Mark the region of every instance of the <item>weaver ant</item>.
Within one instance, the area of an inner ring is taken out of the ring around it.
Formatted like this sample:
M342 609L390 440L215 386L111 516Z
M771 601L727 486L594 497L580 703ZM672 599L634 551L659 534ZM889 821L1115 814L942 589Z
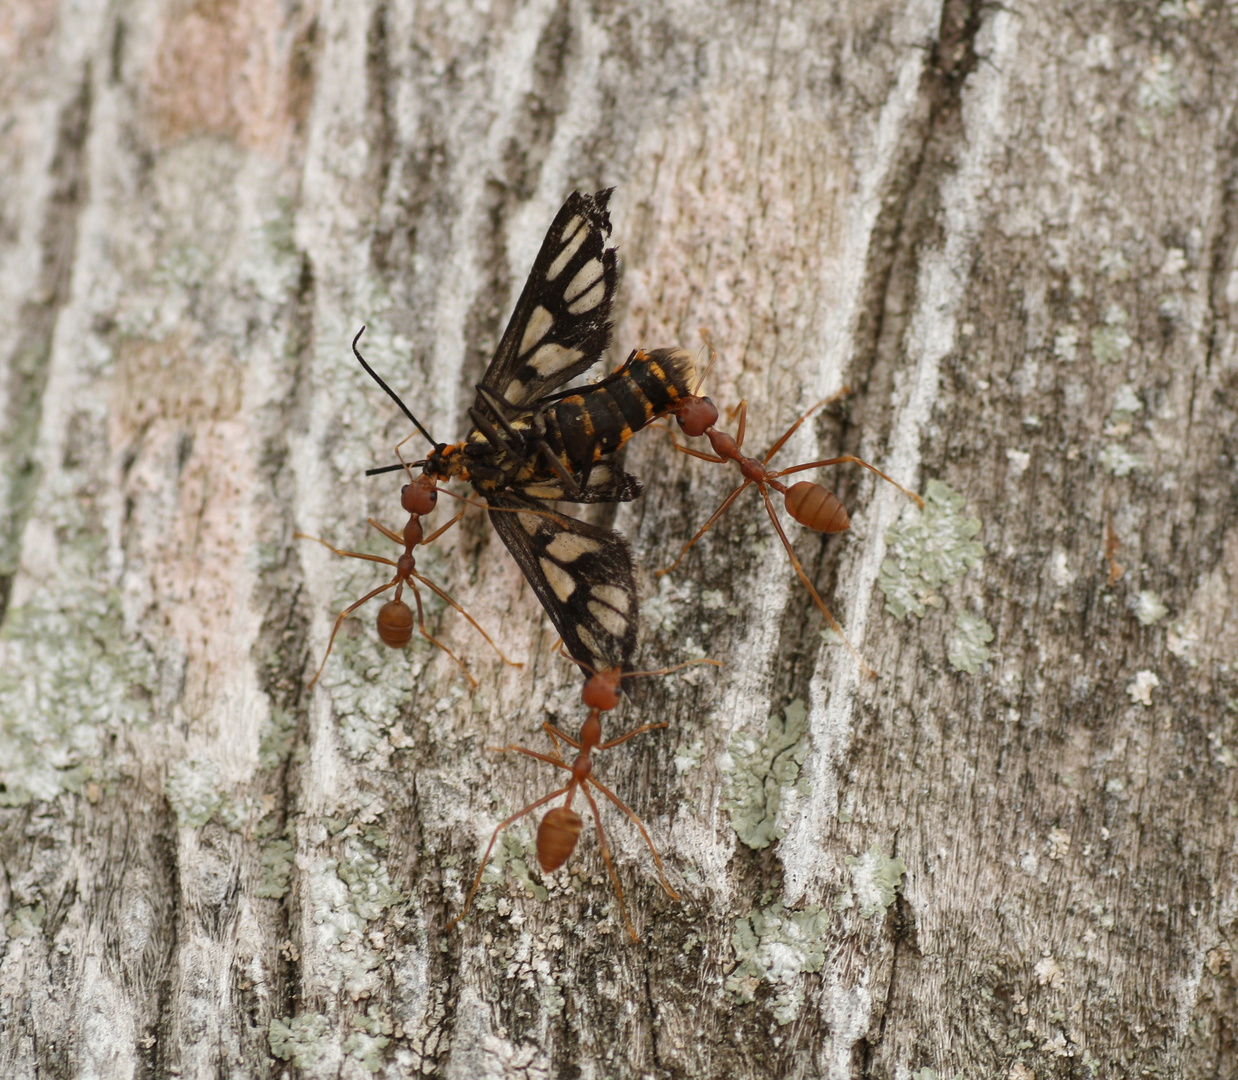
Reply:
M633 943L639 940L627 912L622 888L614 867L597 804L588 788L595 787L633 822L651 851L662 887L672 900L681 899L664 875L662 861L641 819L618 796L593 776L592 752L613 748L644 732L669 726L663 721L645 724L614 739L602 742L601 713L615 709L621 700L620 687L622 679L640 676L667 674L698 662L719 665L718 661L703 659L652 672L622 672L616 668L591 672L580 697L589 710L577 740L547 721L542 726L554 745L554 756L513 744L492 748L495 752L516 752L548 763L571 774L568 783L504 819L494 830L460 913L448 922L446 929L454 927L468 912L500 832L506 827L562 795L567 795L563 805L548 810L537 827L536 846L538 862L544 872L550 873L560 868L574 852L583 826L583 817L571 807L578 789L588 802L598 833L602 855L620 907L623 920ZM559 753L560 740L578 752L572 764L568 764Z
M772 504L769 488L783 495L786 510L798 523L821 533L837 533L850 529L850 519L845 507L833 492L818 483L802 480L787 487L779 478L812 469L847 463L863 466L910 497L923 509L923 500L872 465L855 456L847 455L770 470L769 463L800 426L818 409L848 392L844 390L813 405L778 438L760 460L741 454L745 436L747 400L738 405L738 428L735 437L715 426L720 415L712 400L696 393L682 397L671 409L683 433L690 437L706 436L714 451L713 455L676 443L676 449L691 456L717 464L734 460L744 478L682 549L674 563L656 572L659 577L675 569L692 546L705 534L748 486L755 485L761 494L767 512L797 574L832 629L838 633L869 676L876 675L863 660L813 586L794 551ZM697 391L718 356L707 333L701 333L711 355L710 363L697 386Z
M464 509L427 537L419 520L435 508L438 496L436 479L423 473L412 479L401 491L401 506L410 516L401 534L369 517L368 524L405 549L398 560L336 548L324 540L297 532L295 537L317 541L337 555L370 561L394 567L395 575L390 581L376 588L341 611L336 619L322 663L309 684L312 690L323 670L342 622L351 613L374 597L394 587L396 593L379 610L376 621L380 639L391 648L404 648L411 639L414 622L412 610L401 596L406 583L411 589L415 599L417 629L424 638L451 658L461 667L473 688L478 685L465 664L449 649L429 633L425 626L423 610L417 581L426 586L464 617L485 639L504 662L517 667L521 665L508 659L489 635L463 607L441 588L416 571L413 548L433 542L461 519Z

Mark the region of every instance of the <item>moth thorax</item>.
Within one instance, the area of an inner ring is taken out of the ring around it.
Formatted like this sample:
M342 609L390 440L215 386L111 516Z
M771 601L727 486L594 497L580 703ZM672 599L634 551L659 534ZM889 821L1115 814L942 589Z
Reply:
M403 486L401 493L401 506L408 514L423 515L430 513L435 507L437 500L437 493L433 479L424 475L413 482Z
M567 807L557 807L546 813L538 827L536 845L539 864L545 872L552 872L563 865L575 849L584 822L579 814Z
M581 697L584 704L591 709L609 711L617 707L620 701L619 690L620 673L617 668L596 673L590 677L584 686Z
M845 531L851 527L847 510L836 496L822 485L806 481L800 481L787 490L785 498L786 509L796 521L819 532L834 533Z
M719 416L717 408L709 398L692 395L687 397L675 409L676 420L685 434L691 437L699 437L715 424Z
M388 647L401 648L407 645L411 639L414 622L412 612L408 605L401 600L390 600L378 612L376 623L380 638Z

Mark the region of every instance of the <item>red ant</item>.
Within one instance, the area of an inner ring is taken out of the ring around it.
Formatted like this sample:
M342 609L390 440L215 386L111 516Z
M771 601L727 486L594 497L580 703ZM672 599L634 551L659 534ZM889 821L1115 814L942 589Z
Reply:
M431 543L453 526L465 514L463 510L426 538L420 519L434 510L437 502L438 491L435 479L423 473L412 479L401 491L401 506L410 515L402 534L388 528L371 518L367 519L369 524L405 550L398 560L335 548L324 540L297 532L295 536L321 543L337 555L375 562L395 567L393 579L373 590L341 611L336 620L322 663L308 687L312 689L323 670L342 622L348 615L371 599L394 586L395 594L379 611L376 622L380 639L391 648L403 648L412 639L413 613L401 597L405 583L411 588L415 599L417 628L423 637L458 663L474 688L478 684L462 661L426 629L417 581L426 586L462 615L483 636L505 663L518 667L523 666L508 659L494 641L467 611L439 586L417 572L413 549L419 545Z
M517 752L548 763L572 774L568 784L537 800L500 822L493 832L461 912L446 925L449 931L468 911L498 837L504 828L565 793L565 803L546 812L539 824L536 837L538 863L546 874L559 869L575 851L584 819L571 807L578 789L590 806L599 837L601 853L620 906L624 922L633 943L639 940L627 913L622 887L614 867L597 804L588 788L595 787L634 823L651 851L662 887L672 900L681 899L664 875L662 861L642 821L619 797L593 776L592 751L611 749L642 733L669 726L663 721L646 724L603 743L600 713L615 709L620 701L620 682L627 677L667 674L694 663L720 664L707 658L652 672L622 672L616 668L592 672L582 691L582 702L591 710L581 727L579 739L574 739L547 721L541 725L554 744L554 756L516 745L492 748L495 752ZM559 739L579 752L571 765L567 764L559 754Z
M808 578L776 514L769 492L771 488L784 496L785 509L798 523L821 533L837 533L850 529L850 518L840 499L819 483L801 480L788 488L778 478L811 469L846 463L860 464L910 497L923 509L923 500L874 466L851 454L772 470L768 463L813 412L849 391L844 390L813 405L791 425L760 460L742 454L746 423L746 399L738 407L739 422L736 437L715 427L720 412L710 399L695 393L681 397L671 409L682 431L689 437L705 436L710 442L714 455L676 444L676 450L718 465L730 461L737 463L744 480L726 498L710 518L684 546L673 564L656 572L659 577L676 568L693 545L707 532L747 487L754 484L761 493L768 515L798 575L828 623L843 639L868 676L875 675L846 636ZM707 332L701 331L712 358L697 386L698 391L717 357Z

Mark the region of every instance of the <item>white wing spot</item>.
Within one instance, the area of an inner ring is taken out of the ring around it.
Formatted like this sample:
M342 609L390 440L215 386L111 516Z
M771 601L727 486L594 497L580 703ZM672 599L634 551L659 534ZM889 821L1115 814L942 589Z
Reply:
M619 587L608 585L597 585L592 588L592 594L595 598L622 613L626 613L630 606L630 598L627 592Z
M576 589L576 583L570 575L558 565L545 558L540 558L539 563L544 575L554 591L560 602L566 602Z
M622 637L627 627L627 621L625 617L607 605L594 601L589 601L587 606L589 610L608 633L617 638Z
M583 555L599 551L602 547L601 542L587 537L568 532L560 532L546 548L546 553L553 558L563 564L572 563Z
M554 323L553 315L543 306L539 305L534 310L529 319L519 347L518 355L523 356L543 339Z
M568 238L574 226L583 222L578 215L569 224L568 228L564 233L564 238L566 245L556 257L546 272L546 281L554 281L571 261L589 235L589 228L579 228L569 242Z
M585 263L573 278L564 291L564 298L569 301L574 300L601 279L604 269L601 260L594 258Z
M604 281L599 281L596 285L568 307L569 314L578 315L593 309L603 300L606 291Z
M529 485L521 488L522 493L531 498L551 501L563 499L564 493L563 484L542 484L540 485Z
M525 512L518 512L517 517L519 522L529 536L536 536L541 526L541 518L534 514Z
M583 357L584 353L579 350L569 349L555 343L547 343L538 348L527 363L542 376L549 377L570 366Z
M593 656L595 660L595 665L599 670L604 666L602 662L601 651L598 646L597 640L589 630L583 626L578 624L575 628L578 639Z
M580 215L574 215L565 226L560 238L565 242L574 235L577 230L584 224L584 218Z

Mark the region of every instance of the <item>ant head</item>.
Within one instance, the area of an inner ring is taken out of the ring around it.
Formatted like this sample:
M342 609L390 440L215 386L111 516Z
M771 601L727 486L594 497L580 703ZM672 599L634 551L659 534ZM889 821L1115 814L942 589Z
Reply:
M591 709L599 711L609 711L615 709L620 701L619 689L623 674L617 667L601 671L595 671L586 682L581 693L582 702Z
M693 395L685 398L675 410L676 420L685 434L691 437L701 436L717 422L719 416L718 409L708 397Z
M403 486L401 493L401 503L403 510L411 515L427 515L435 508L438 495L435 478L423 473L410 483Z
M413 615L408 605L401 600L390 600L380 609L376 620L379 636L386 645L393 648L401 648L407 645L411 639L413 627Z

